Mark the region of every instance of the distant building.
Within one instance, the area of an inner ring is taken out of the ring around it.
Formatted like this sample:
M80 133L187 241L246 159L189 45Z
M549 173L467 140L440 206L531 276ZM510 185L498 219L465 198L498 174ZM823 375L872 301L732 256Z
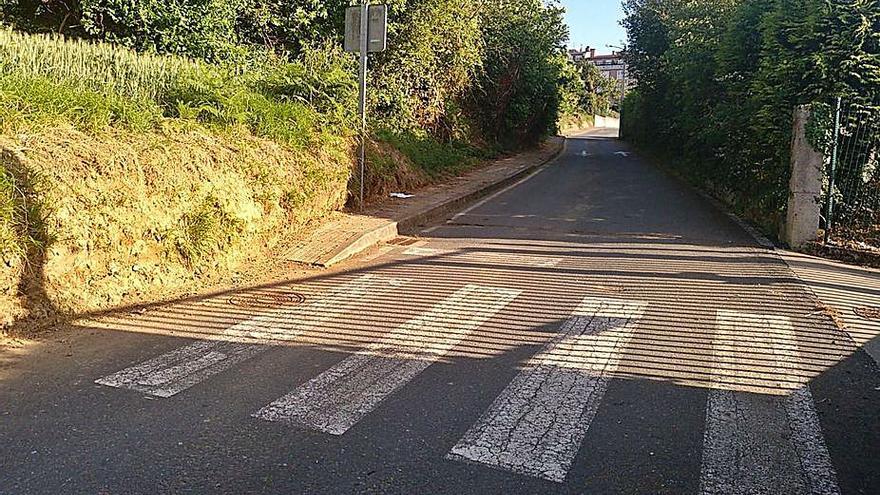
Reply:
M588 47L581 49L569 49L569 57L575 62L587 61L592 63L598 67L604 76L620 81L628 78L626 74L626 65L621 53L613 51L611 54L601 55L597 55L595 48Z
M595 54L595 49L590 49L589 47L581 50L575 49L569 49L569 56L573 62L580 62L584 60L589 58Z

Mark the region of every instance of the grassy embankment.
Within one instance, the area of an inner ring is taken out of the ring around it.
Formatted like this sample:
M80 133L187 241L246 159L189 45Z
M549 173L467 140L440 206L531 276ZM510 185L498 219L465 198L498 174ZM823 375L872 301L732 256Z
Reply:
M592 128L595 124L595 116L582 113L580 113L561 115L559 123L559 132L564 135L571 133L575 133Z
M18 34L0 27L0 328L24 317L91 311L195 289L239 270L248 260L284 248L278 243L308 224L345 204L352 161L353 138L350 113L355 92L346 57L334 49L316 50L294 63L267 59L244 72L174 57L143 55L113 46ZM441 145L406 134L387 133L370 153L379 170L370 180L375 195L395 187L416 187L476 162L481 153L463 144Z

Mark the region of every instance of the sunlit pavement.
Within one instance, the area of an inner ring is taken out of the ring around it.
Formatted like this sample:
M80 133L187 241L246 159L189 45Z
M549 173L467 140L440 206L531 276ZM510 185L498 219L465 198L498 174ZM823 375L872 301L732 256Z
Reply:
M859 343L837 328L825 310L776 253L765 249L692 191L649 166L616 139L596 131L569 141L562 157L527 180L413 237L401 238L341 268L241 293L190 301L85 325L63 346L53 343L17 360L0 379L0 493L615 493L798 494L875 493L880 483L880 373Z

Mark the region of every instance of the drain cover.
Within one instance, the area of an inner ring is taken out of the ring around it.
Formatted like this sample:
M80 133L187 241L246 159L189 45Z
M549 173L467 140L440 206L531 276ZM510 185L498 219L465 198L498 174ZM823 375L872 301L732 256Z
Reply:
M284 291L254 291L237 294L229 298L228 303L234 306L249 308L274 308L280 306L286 306L300 304L305 301L305 296L296 292Z
M865 319L872 320L880 320L880 307L856 307L852 309L856 315Z

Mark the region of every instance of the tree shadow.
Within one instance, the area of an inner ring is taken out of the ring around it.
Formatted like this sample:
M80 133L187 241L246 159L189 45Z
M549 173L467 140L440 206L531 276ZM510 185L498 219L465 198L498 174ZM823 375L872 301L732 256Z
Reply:
M13 150L0 148L0 179L9 199L7 221L11 224L14 240L9 256L17 262L7 269L18 270L14 291L24 311L24 316L13 323L7 330L14 334L32 326L39 320L44 320L50 317L61 316L60 312L48 296L46 285L45 267L47 249L55 239L47 230L47 208L37 193L40 180L39 174L28 168L22 156Z

